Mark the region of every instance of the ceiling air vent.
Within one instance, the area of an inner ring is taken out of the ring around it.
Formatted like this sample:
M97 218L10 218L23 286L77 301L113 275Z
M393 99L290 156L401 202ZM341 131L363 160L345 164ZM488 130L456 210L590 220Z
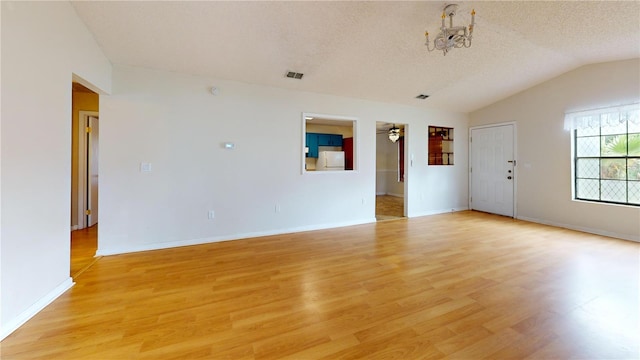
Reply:
M288 71L286 74L286 77L291 78L298 79L302 79L302 78L304 74L295 72Z
M429 96L430 95L420 94L419 95L415 97L418 99L422 99L423 100L428 98Z

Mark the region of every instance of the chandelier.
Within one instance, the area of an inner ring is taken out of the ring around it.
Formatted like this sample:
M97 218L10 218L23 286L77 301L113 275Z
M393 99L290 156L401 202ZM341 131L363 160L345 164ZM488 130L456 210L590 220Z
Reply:
M399 139L400 135L400 129L395 126L395 123L392 128L388 130L388 138L394 143Z
M426 42L425 44L429 52L436 50L442 50L444 55L453 48L459 48L463 47L468 48L471 46L472 35L475 22L475 10L472 10L471 15L471 23L468 27L464 26L453 26L453 19L458 9L458 4L450 4L445 6L441 17L442 19L442 25L438 34L433 41L433 48L430 47L429 37L429 33L425 31ZM445 27L445 19L448 15L449 19L449 27Z

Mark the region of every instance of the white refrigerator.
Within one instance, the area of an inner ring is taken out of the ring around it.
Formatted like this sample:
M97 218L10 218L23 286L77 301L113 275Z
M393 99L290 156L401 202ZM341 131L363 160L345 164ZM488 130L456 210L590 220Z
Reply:
M318 158L316 164L316 171L345 170L345 162L344 151L319 151Z

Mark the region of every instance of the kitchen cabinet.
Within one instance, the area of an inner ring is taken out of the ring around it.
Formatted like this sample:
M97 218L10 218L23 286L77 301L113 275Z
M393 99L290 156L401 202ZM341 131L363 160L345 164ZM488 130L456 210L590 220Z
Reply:
M320 134L319 139L319 146L342 146L343 140L342 135L330 134Z
M309 150L306 154L307 157L316 158L318 157L318 134L312 133L307 133L306 136L306 146Z
M309 149L306 156L312 158L317 158L318 156L319 147L323 146L342 147L343 141L343 136L340 134L332 134L310 133L306 133L306 145Z

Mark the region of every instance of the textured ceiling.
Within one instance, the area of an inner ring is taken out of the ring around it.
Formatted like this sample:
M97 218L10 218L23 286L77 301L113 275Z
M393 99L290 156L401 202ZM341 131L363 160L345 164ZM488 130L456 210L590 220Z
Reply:
M244 2L84 1L72 3L111 62L285 88L418 106L468 112L478 109L570 70L586 64L640 57L640 1L613 2L555 1L459 2L459 13L454 19L454 25L468 25L472 7L477 13L472 48L451 50L445 57L441 52L428 53L424 44L424 30L437 34L444 2L369 2L341 1ZM303 80L285 78L286 70L304 73ZM431 95L427 100L414 99L419 94Z

